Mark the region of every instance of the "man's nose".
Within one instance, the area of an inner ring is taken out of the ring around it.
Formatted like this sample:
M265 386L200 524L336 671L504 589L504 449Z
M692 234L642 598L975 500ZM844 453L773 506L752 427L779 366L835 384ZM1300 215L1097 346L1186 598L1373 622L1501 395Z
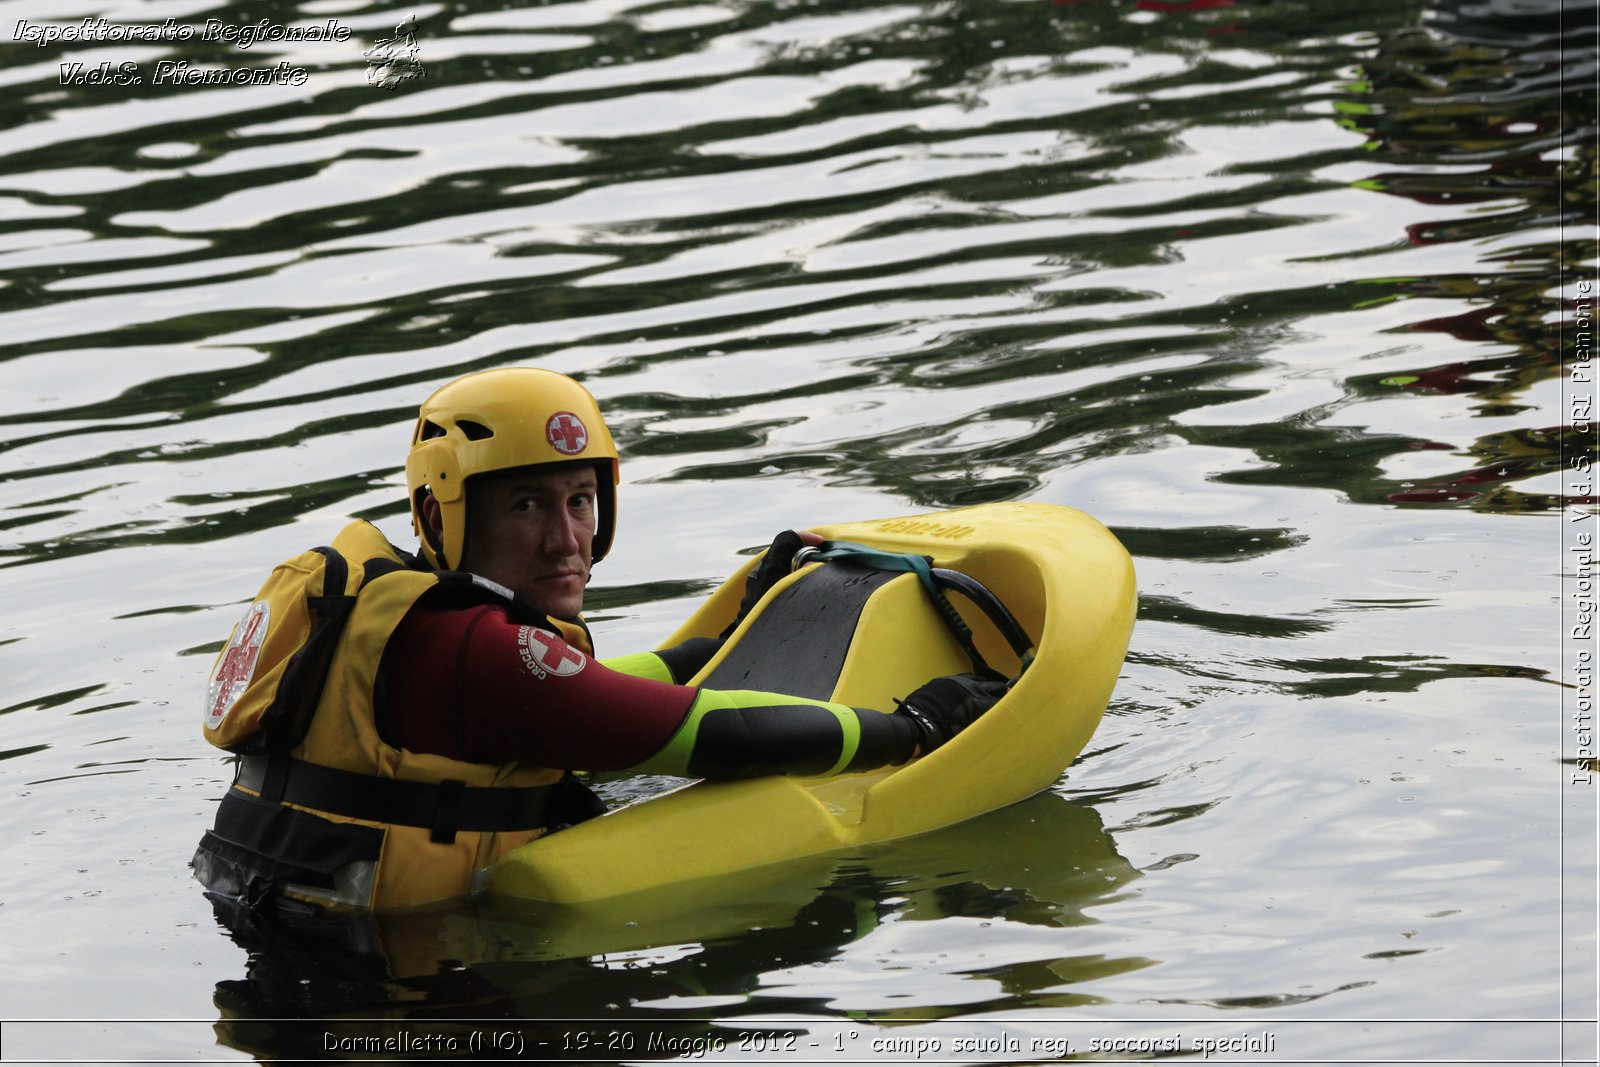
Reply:
M576 523L572 515L565 508L554 512L545 532L545 549L552 554L565 556L576 554L579 548Z

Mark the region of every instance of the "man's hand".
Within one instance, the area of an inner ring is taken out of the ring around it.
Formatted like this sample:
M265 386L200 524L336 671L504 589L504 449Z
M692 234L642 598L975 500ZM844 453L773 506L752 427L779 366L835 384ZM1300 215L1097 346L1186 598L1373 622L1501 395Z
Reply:
M820 545L824 539L815 533L789 530L781 533L775 537L761 561L747 578L745 592L735 618L720 636L724 640L733 632L755 606L778 581L791 572L795 555L802 547Z
M936 678L922 686L901 702L895 714L911 719L923 735L919 751L924 755L940 747L972 723L1003 697L1010 684L1002 679L986 679L974 674L961 674Z

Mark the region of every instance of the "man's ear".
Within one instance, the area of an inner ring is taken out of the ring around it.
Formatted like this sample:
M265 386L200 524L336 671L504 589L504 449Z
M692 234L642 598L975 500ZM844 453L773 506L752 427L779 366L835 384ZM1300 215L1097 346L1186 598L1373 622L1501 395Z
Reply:
M417 489L417 509L424 527L419 533L438 554L443 552L443 533L442 510L438 500L425 488Z

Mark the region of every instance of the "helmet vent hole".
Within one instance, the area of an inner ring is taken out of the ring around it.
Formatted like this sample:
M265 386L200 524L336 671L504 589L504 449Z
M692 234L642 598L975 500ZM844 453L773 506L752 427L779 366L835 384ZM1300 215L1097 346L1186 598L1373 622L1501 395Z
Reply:
M469 420L457 420L457 426L469 440L481 440L493 437L494 433L492 429L478 422Z
M426 440L444 436L446 431L442 426L430 420L424 420L418 435L418 440Z

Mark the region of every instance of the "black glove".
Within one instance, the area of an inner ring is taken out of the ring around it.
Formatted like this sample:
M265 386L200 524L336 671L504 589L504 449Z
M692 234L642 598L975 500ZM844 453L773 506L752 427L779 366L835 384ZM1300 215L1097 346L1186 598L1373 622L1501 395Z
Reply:
M819 543L821 539L813 534L809 542L794 530L787 530L776 536L761 561L747 578L745 592L734 620L719 636L726 640L761 599L780 580L791 572L795 554L808 543Z
M954 737L1002 698L1010 686L1005 679L987 679L974 674L961 674L936 678L925 684L900 703L895 714L910 718L922 734L921 751L924 755L936 749Z

